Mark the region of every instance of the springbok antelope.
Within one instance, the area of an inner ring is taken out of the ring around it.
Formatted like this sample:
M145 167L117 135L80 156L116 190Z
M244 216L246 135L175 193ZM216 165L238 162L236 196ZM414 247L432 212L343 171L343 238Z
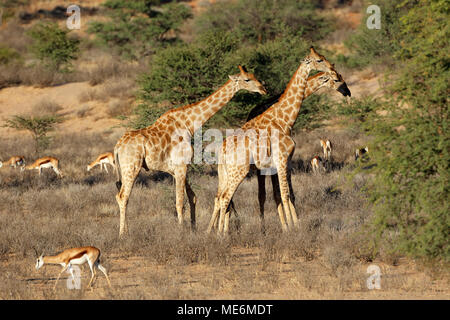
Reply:
M362 157L368 153L369 151L369 150L368 146L364 147L366 148L356 149L355 154L355 161L356 161L361 157Z
M25 160L24 156L12 156L8 161L4 162L4 163L0 161L0 168L4 165L2 164L8 165L11 167L15 168L24 166L25 164Z
M115 167L114 160L114 156L112 152L105 152L107 153L103 153L98 156L95 161L94 161L87 166L87 171L89 171L94 167L97 165L100 165L101 171L103 170L103 166L108 174L107 164L111 165L114 169Z
M320 139L320 143L323 149L324 160L326 161L330 161L331 159L331 150L332 146L330 140L324 140Z
M314 156L316 157L313 157L310 163L311 163L312 172L316 174L320 172L320 169L325 170L324 165L323 159L319 156Z
M91 271L91 278L89 282L88 287L90 287L95 275L95 271L94 267L97 267L105 276L107 280L109 287L111 288L110 281L105 268L100 264L100 251L97 247L87 246L85 247L79 247L67 249L58 254L54 256L44 256L43 254L37 259L35 267L37 271L45 264L60 264L63 268L57 278L54 287L55 290L58 281L62 273L68 269L69 269L73 279L74 277L72 265L81 265L87 262Z
M48 157L43 157L38 159L31 164L21 168L22 172L24 170L30 170L34 169L39 170L39 175L41 175L42 169L45 168L52 168L57 175L61 178L64 177L59 169L59 161L58 159L53 157L47 156Z

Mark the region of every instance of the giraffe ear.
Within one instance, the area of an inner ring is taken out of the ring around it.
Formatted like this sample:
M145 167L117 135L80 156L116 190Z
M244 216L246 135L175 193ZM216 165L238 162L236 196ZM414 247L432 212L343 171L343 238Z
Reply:
M229 75L229 78L233 81L237 81L239 76L240 75Z
M247 72L245 67L244 67L240 65L238 67L241 73L241 74L245 74Z

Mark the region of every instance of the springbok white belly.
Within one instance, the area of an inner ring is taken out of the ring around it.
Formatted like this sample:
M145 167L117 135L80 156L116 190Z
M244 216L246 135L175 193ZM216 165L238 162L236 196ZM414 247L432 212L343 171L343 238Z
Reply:
M40 168L52 168L53 166L51 162L46 163L41 165L40 164ZM39 168L39 167L37 168L38 170Z
M70 262L71 265L79 265L83 264L88 261L88 256L89 255L85 254L79 258L75 259L72 259Z

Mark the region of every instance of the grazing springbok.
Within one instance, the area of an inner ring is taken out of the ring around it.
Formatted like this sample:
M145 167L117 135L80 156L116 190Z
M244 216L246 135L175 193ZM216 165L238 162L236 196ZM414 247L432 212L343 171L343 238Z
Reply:
M312 172L316 174L320 172L321 171L325 171L324 163L322 158L320 156L316 156L312 158L310 163L311 163Z
M22 172L24 170L31 170L35 169L39 171L40 176L43 168L52 168L57 175L61 178L63 177L63 176L59 168L59 161L58 159L53 157L47 156L48 157L43 157L38 159L31 164L21 168Z
M105 152L107 153L103 153L98 156L95 161L94 161L87 166L87 171L89 171L94 167L98 165L100 165L101 171L103 170L103 166L108 174L107 164L111 165L114 169L115 167L114 160L114 156L112 152Z
M361 156L361 158L365 156L367 153L368 155L369 150L368 146L365 147L360 149L356 149L355 154L355 161L357 161Z
M38 270L45 264L60 264L63 268L57 278L54 287L55 290L58 281L62 273L68 269L71 274L74 280L74 276L72 266L75 265L81 265L87 262L91 271L91 278L89 282L88 287L90 287L95 275L95 271L94 267L97 267L105 276L107 280L109 287L111 288L110 281L105 268L100 264L100 251L97 247L88 246L84 247L79 247L67 249L58 254L54 256L44 256L43 254L37 259L35 268Z
M8 161L4 162L1 162L0 160L0 169L3 165L3 163L6 167L8 165L13 168L22 167L25 165L25 160L24 156L12 156Z
M320 139L320 143L323 149L324 160L326 161L330 161L331 159L331 150L332 146L330 140L324 140Z

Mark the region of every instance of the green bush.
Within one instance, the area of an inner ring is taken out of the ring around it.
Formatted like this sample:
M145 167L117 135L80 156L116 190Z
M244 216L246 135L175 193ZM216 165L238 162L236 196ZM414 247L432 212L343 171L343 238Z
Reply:
M397 49L394 57L399 66L395 73L390 94L393 98L385 105L387 115L375 115L371 121L367 121L366 126L374 137L370 155L373 167L374 180L367 190L374 204L375 213L372 226L377 236L378 244L384 244L388 248L415 257L450 262L449 240L450 228L449 199L450 153L448 95L450 74L449 69L448 39L450 38L448 23L449 6L445 0L425 0L420 2L414 1L403 1L401 10L407 9L401 17L398 32L402 46Z
M231 32L238 40L248 43L262 43L282 37L290 37L295 36L314 41L321 39L325 34L331 31L331 25L330 18L326 19L317 12L319 5L316 1L280 0L276 1L268 0L240 0L229 2L218 2L214 4L202 15L197 19L196 23L199 35L205 30L219 32Z
M48 67L54 70L65 72L70 71L72 67L72 61L77 58L79 50L79 45L80 41L77 39L68 37L69 30L60 29L56 23L50 22L39 22L30 29L29 34L33 41L31 48L35 55L39 59Z
M218 87L228 80L227 75L238 73L237 65L243 65L261 81L263 81L269 95L263 96L243 91L238 93L227 106L217 113L208 124L217 126L242 124L253 107L272 96L283 92L289 80L295 71L302 57L306 54L308 46L306 42L286 38L267 42L263 44L242 48L238 47L239 43L231 33L216 34L212 32L206 33L191 44L186 44L160 51L153 58L151 70L140 79L141 92L140 97L144 103L139 108L139 115L145 117L151 114L151 117L139 122L142 126L153 124L155 113L142 111L148 108L153 108L163 103L173 107L198 101L210 94Z
M5 65L10 63L14 61L16 61L20 59L20 55L16 50L6 47L1 47L0 45L0 65Z
M369 16L365 10L372 2L366 0L363 6L362 19L361 23L356 33L343 42L351 50L352 54L347 57L341 54L337 56L337 62L342 63L351 68L359 68L375 64L393 64L393 55L400 46L400 16L406 11L407 7L400 7L397 1L381 0L376 3L380 8L381 18L381 29L368 29L366 23Z
M160 1L156 0L143 0L135 1L113 0L108 0L103 5L107 10L110 20L106 22L95 21L90 23L88 32L95 34L100 43L117 51L121 55L127 58L132 59L140 58L152 53L157 49L179 41L177 37L173 38L169 38L165 36L168 31L173 30L177 32L182 23L191 16L190 8L182 4L172 3L166 4L157 9L154 5L158 5Z
M380 109L382 103L378 100L370 96L359 99L344 100L336 106L336 114L346 116L358 122L365 122L373 115L376 110Z
M136 118L131 125L136 128L152 124L161 113L170 108L195 102L204 98L228 80L227 75L236 74L238 65L244 65L249 71L254 73L257 79L263 82L268 92L267 97L241 91L205 125L208 126L228 126L241 125L252 108L273 96L283 92L288 82L300 63L312 41L322 38L330 29L331 24L318 14L312 1L301 2L292 0L272 1L252 1L218 2L194 20L196 30L194 40L189 43L179 43L158 51L152 56L151 69L140 78L140 98L142 103L135 111Z

